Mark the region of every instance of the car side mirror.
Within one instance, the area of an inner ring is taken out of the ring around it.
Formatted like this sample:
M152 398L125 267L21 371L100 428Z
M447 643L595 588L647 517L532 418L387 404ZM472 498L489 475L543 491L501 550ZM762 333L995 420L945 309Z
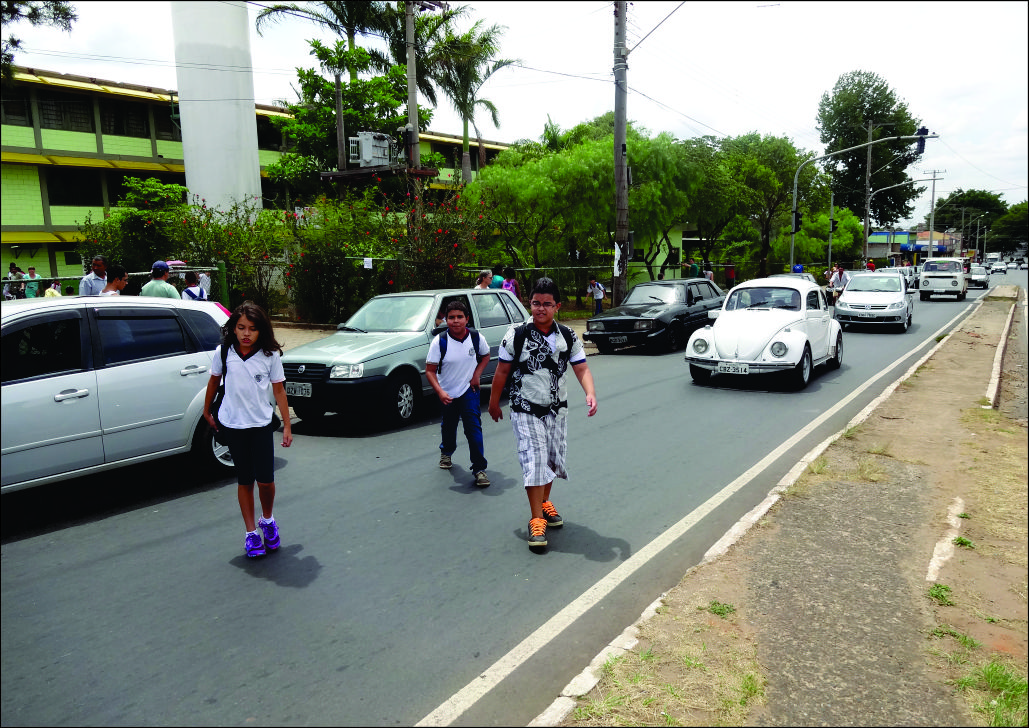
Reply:
M712 309L708 311L708 318L713 320L718 318L720 313L721 309Z

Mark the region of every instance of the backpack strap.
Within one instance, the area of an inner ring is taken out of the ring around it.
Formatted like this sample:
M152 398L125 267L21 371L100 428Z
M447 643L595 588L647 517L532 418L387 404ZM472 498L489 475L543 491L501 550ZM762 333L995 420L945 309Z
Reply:
M185 288L185 292L190 298L194 300L198 300L198 296L192 292L189 288Z
M437 366L437 376L440 374L443 366L447 348L448 340L447 331L445 330L439 334L439 340L440 360Z

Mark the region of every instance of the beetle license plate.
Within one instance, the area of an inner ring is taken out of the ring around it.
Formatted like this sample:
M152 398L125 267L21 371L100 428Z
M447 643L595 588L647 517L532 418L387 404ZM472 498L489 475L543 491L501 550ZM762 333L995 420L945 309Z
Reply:
M284 385L285 391L287 395L303 397L312 397L312 387L310 383L291 382L287 381Z
M737 363L719 362L717 366L717 373L740 374L749 374L749 366L746 364Z
M627 336L613 336L608 339L609 343L614 344L622 344L627 343Z

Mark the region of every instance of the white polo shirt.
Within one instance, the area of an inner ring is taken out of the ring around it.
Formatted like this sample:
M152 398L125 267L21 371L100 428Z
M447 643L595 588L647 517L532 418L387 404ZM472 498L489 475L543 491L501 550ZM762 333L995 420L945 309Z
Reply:
M448 330L445 334L448 338L446 356L442 367L437 373L440 386L451 398L455 399L462 396L470 387L471 378L479 361L473 346L473 337L469 331L463 341L458 341L451 336ZM433 337L426 360L427 364L440 364L439 335ZM490 353L489 345L484 335L479 331L479 356L489 357Z
M272 384L285 381L280 354L276 351L267 357L260 348L255 348L245 359L240 357L235 347L230 347L226 358L227 372L225 379L225 396L218 415L219 421L226 426L235 429L242 429L267 426L271 423L273 414ZM211 370L213 377L221 377L221 345L215 350Z

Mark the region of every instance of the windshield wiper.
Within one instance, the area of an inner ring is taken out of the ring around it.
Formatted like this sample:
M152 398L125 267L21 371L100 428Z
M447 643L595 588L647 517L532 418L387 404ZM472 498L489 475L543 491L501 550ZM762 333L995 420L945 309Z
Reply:
M360 328L352 327L347 325L343 325L339 327L338 326L337 330L346 331L352 331L362 333L366 333L368 332Z

